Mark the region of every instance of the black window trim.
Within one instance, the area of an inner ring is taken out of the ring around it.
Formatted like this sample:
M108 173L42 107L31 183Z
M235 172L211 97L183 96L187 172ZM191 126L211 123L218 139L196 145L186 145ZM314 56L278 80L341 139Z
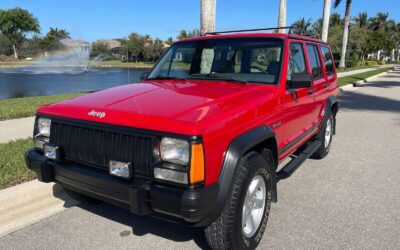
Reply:
M306 43L306 49L309 45L317 48L317 58L319 61L321 71L321 75L318 77L314 78L313 74L312 73L312 69L311 65L310 56L308 52L308 48L307 51L308 61L309 63L311 72L310 72L314 82L316 81L324 78L323 70L322 65L320 52L319 45L318 43Z
M288 62L290 65L290 52L292 44L297 44L301 46L301 48L303 56L304 64L306 72L308 73L307 64L307 60L306 55L304 49L304 42L302 41L290 40L289 43L289 51L288 56L289 54ZM286 82L286 86L288 86L288 82ZM289 70L289 66L288 64L288 68Z
M322 57L324 60L324 64L325 70L327 77L330 77L335 75L335 71L334 62L331 50L329 46L327 45L320 45L321 53L322 53ZM328 49L330 58L332 62L332 66L333 72L328 72L326 68L325 59L323 55L323 53L322 48L324 48Z

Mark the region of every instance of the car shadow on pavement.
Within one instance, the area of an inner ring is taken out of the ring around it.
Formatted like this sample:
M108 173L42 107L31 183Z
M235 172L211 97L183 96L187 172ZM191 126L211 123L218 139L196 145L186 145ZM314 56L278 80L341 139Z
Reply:
M59 195L62 193L58 191L54 192L54 196L65 201L64 207L69 208L75 206L94 214L125 225L132 228L132 234L136 236L143 236L147 234L150 234L170 240L178 242L185 242L193 240L198 247L202 249L210 249L206 241L204 234L203 229L199 228L193 228L186 226L173 223L159 219L143 216L134 215L127 210L99 201L89 199L78 204L71 202L71 198L64 194ZM131 232L123 231L119 233L121 237L129 237L130 233ZM55 184L53 190L54 191L62 188L59 184Z
M390 112L400 112L400 101L388 98L381 97L372 95L363 94L359 92L349 91L344 91L340 93L339 102L340 108L346 109L361 110L383 111ZM375 82L365 86L370 87L374 87L387 88L396 86L400 88L400 84L395 82Z

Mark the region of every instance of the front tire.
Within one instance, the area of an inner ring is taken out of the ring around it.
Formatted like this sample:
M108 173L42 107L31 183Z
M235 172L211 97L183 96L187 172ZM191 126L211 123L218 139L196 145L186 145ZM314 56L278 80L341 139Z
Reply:
M206 238L209 244L212 249L255 249L258 245L264 233L267 224L271 203L272 194L271 189L272 185L270 169L273 169L261 154L254 152L250 152L241 159L238 171L236 175L230 196L222 213L217 220L205 229Z

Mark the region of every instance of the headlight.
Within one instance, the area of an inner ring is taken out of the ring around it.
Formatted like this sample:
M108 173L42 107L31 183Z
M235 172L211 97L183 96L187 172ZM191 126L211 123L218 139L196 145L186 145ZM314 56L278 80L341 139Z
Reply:
M47 118L38 118L38 134L36 135L41 136L50 137L51 120Z
M162 160L168 162L174 163L182 165L187 165L189 162L189 157L190 153L189 142L185 140L164 137L161 141L160 146L160 155Z
M51 125L51 120L47 118L38 118L37 121L37 123L35 127L34 135L34 139L35 147L43 150L44 144L49 142L50 133Z

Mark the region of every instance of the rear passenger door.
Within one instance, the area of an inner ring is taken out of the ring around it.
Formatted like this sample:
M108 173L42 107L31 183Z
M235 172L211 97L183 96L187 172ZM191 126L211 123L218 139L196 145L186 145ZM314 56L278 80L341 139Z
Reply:
M309 92L311 95L313 103L313 110L312 121L313 125L317 124L321 119L322 107L324 106L323 102L324 98L323 98L325 90L328 86L327 84L325 71L322 64L322 58L320 52L318 43L308 43L306 44L309 66L309 70L312 76L313 82L312 86Z

